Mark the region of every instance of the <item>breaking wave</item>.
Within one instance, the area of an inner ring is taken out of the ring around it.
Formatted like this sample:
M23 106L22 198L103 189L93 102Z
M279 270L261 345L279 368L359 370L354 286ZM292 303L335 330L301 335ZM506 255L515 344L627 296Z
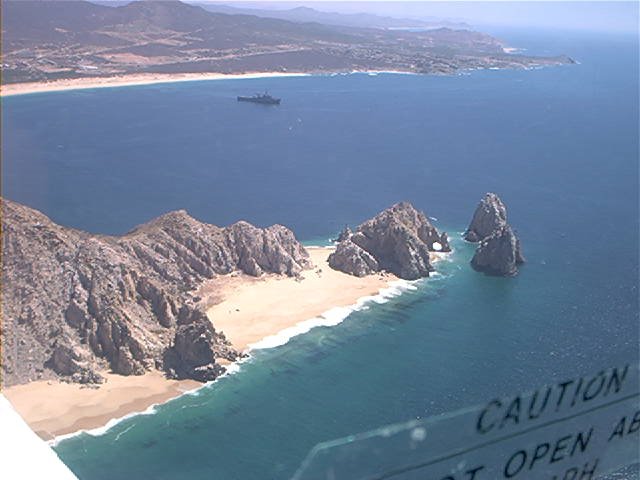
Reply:
M416 290L415 281L397 280L390 283L388 287L381 289L378 294L369 296L362 297L357 300L355 304L345 307L335 307L328 310L319 316L302 321L295 325L282 330L276 334L268 336L257 342L249 345L249 350L256 350L274 348L287 344L294 337L307 333L314 328L324 326L326 327L335 326L341 323L353 312L362 310L368 308L368 304L372 302L379 304L383 304L387 302L392 298L399 296L405 291Z
M124 416L111 419L103 426L92 429L84 429L71 433L57 436L53 439L47 442L51 447L55 446L61 441L75 437L83 433L94 437L103 435L115 426L128 419L140 415L152 415L157 413L156 408L159 404L152 404L146 410L139 412L132 412L125 415Z
M141 415L153 415L158 413L157 406L165 404L184 396L199 396L202 390L226 377L233 375L241 371L242 364L252 358L249 356L226 366L226 371L214 380L207 382L192 389L183 392L175 397L159 403L155 403L151 405L143 411L131 412L123 416L110 419L104 426L91 429L83 429L67 434L60 435L47 442L49 446L54 447L60 442L80 435L85 434L95 437L103 435L116 426L126 420ZM132 425L124 431L117 435L116 440L125 432L135 425Z

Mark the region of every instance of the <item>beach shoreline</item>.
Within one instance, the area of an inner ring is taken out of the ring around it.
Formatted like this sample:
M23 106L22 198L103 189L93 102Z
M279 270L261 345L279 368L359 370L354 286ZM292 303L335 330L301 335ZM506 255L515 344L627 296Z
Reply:
M297 72L261 72L230 74L210 72L212 73L184 73L162 74L151 73L141 74L126 74L107 77L89 77L55 80L43 82L31 82L4 84L0 86L0 98L37 93L42 93L103 88L108 88L173 83L214 80L233 80L284 77L292 77L307 76L311 73Z
M29 82L4 84L0 85L0 98L12 97L37 93L64 92L78 90L89 90L100 88L133 87L139 86L189 82L198 82L214 80L248 80L264 78L276 78L309 77L315 75L346 75L357 73L372 75L376 75L385 73L399 75L420 75L420 73L397 70L354 70L346 72L319 71L315 72L261 72L239 73L221 73L217 72L199 73L130 73L108 77L93 77L71 78L41 82Z
M255 350L280 346L315 327L336 325L369 302L399 295L403 291L417 288L387 272L359 278L331 269L326 260L335 247L306 247L315 268L303 272L302 279L270 275L257 278L241 274L232 274L205 283L198 291L208 315L216 329L223 331L236 349L248 353ZM152 371L140 376L124 376L104 372L107 382L96 388L70 383L43 380L6 388L2 391L14 408L40 437L54 444L62 439L84 432L102 433L129 416L153 412L155 406L209 385L192 380L168 380L161 371ZM229 374L237 371L238 366L219 359L218 363L226 365ZM443 258L443 254L434 254L432 260L436 262Z
M44 380L13 386L3 389L3 393L15 409L39 437L47 441L53 441L85 431L100 429L133 414L140 414L194 389L199 388L202 384L193 380L169 380L160 371L152 371L140 376L125 376L102 372L107 382L97 387L65 382Z
M205 283L197 293L202 299L209 318L216 329L222 331L236 349L243 352L275 346L277 336L303 323L329 316L338 309L351 309L364 299L379 294L399 278L390 274L376 274L359 278L331 269L326 260L335 247L306 247L315 268L302 272L302 279L270 275L257 278L244 275L235 275ZM211 295L215 295L214 301L208 301ZM284 344L289 339L283 338Z
M106 77L87 77L55 80L40 82L31 82L4 84L0 85L0 98L42 93L95 89L166 84L201 81L224 80L301 77L317 75L335 75L359 73L372 75L385 74L418 75L418 73L392 70L354 70L346 72L323 71L311 72L266 72L232 73L227 74L215 72L201 73L179 73L165 74L157 73L135 74L125 74Z

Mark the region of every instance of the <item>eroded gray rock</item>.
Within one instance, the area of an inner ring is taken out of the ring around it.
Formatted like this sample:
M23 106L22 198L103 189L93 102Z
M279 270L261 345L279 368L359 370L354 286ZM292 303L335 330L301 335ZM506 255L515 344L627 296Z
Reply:
M183 307L180 316L180 323L177 327L172 348L167 353L165 357L165 369L170 370L175 378L191 378L201 381L209 381L214 379L225 370L222 366L216 363L216 358L224 358L234 362L238 357L238 353L233 349L223 334L218 334L204 312Z
M348 273L358 277L362 277L372 273L380 271L380 267L376 259L369 253L351 241L349 237L344 237L342 241L337 245L336 250L329 256L328 263L331 268Z
M506 208L498 196L494 193L486 193L475 210L473 217L469 226L463 235L466 240L474 243L482 240L490 235L499 228L507 224L507 217Z
M507 215L506 208L498 196L494 193L487 193L477 207L470 225L463 236L470 242L480 242L470 263L475 270L491 275L500 276L515 276L518 272L518 265L522 264L525 260L521 250L520 242L513 230L507 222Z
M446 233L439 233L423 213L418 211L409 202L402 202L392 206L359 226L353 234L344 237L330 257L329 264L332 268L357 276L362 276L384 270L404 279L415 279L428 276L433 269L430 260L430 251L451 251Z
M124 375L137 375L154 368L164 368L165 354L178 342L185 364L183 370L202 380L221 370L217 367L204 368L218 358L233 358L233 350L220 332L207 329L205 319L193 304L191 291L213 276L237 271L256 276L266 272L294 276L311 266L307 252L289 229L279 225L263 229L242 222L223 228L197 221L183 211L168 213L120 237L94 235L57 225L40 212L2 198L3 260L2 264L3 326L1 333L3 381L8 385L27 382L35 379L64 377L72 381L90 381L100 378L98 372L105 369ZM189 348L203 348L191 332L201 328L209 344L209 354L200 364L183 356ZM191 322L179 321L183 306Z
M491 275L502 276L515 276L518 272L518 265L525 263L520 248L520 243L512 229L509 225L504 225L496 230L490 235L481 241L475 253L471 262L474 269Z

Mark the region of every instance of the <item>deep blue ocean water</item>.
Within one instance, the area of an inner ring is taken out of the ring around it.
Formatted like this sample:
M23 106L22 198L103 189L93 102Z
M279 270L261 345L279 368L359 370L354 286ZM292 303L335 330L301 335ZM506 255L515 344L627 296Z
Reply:
M354 313L336 327L315 329L278 348L260 351L236 373L191 396L185 396L157 408L157 414L130 418L99 437L82 435L58 444L56 451L81 479L288 479L314 444L387 424L451 411L607 367L638 362L638 148L638 37L570 32L504 31L495 32L514 46L539 54L569 54L580 64L532 71L484 71L449 77L380 74L199 82L28 95L3 99L3 196L39 209L61 224L101 233L120 233L169 210L184 208L200 220L223 225L242 218L261 226L282 222L311 244L327 240L346 223L355 225L396 201L407 200L437 219L436 225L456 237L466 226L479 199L487 191L496 191L507 204L511 223L519 233L528 262L516 279L488 278L467 266L474 248L457 239L451 261L440 264L441 275L384 304ZM235 96L265 89L284 100L279 108L236 103Z

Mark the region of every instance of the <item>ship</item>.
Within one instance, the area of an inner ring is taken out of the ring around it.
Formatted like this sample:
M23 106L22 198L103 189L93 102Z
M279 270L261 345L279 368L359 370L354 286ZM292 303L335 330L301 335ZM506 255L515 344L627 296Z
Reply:
M281 99L273 97L266 92L262 94L258 93L252 96L238 96L237 99L239 101L249 102L262 104L269 105L280 105Z

